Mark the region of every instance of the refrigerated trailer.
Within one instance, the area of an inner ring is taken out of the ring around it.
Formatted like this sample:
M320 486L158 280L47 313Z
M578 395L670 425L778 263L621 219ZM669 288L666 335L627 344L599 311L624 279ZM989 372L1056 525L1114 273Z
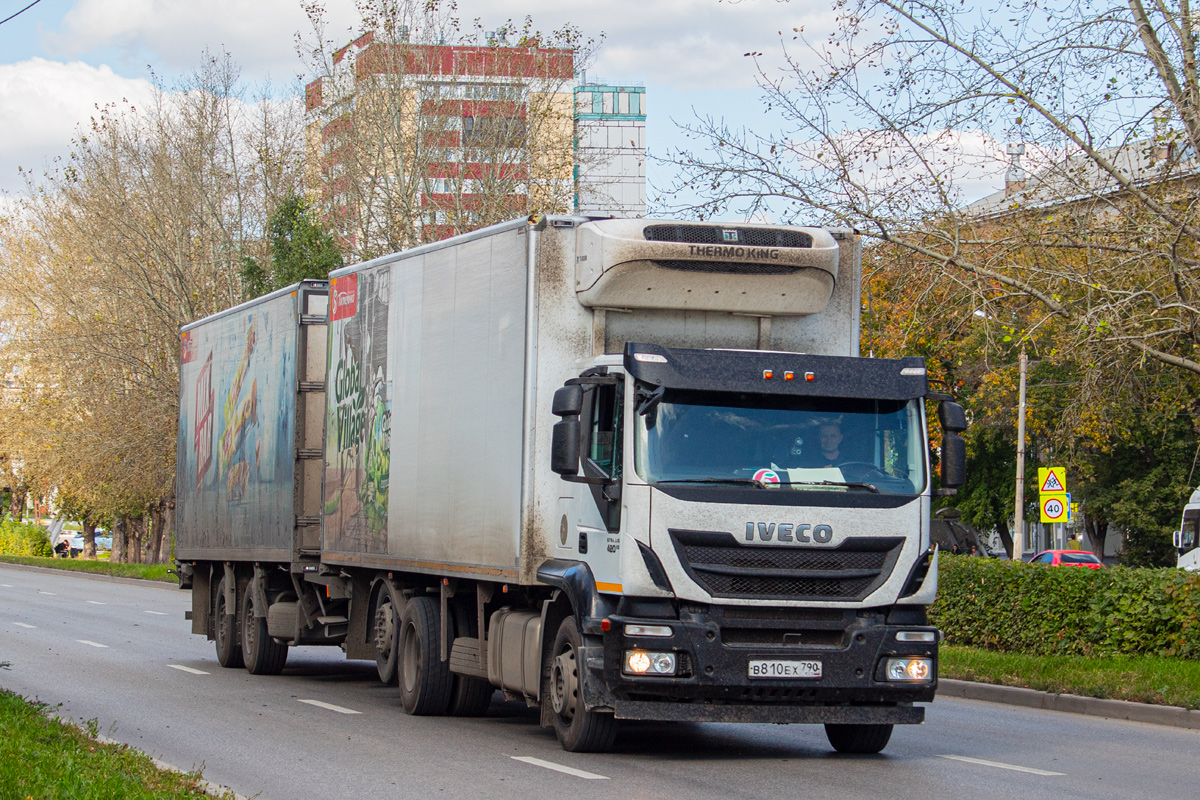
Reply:
M417 715L482 715L497 692L537 708L568 751L599 751L612 746L618 720L821 723L838 751L878 752L897 724L920 723L936 688L938 633L925 616L936 590L937 554L928 537L932 483L924 402L940 400L942 490L962 485L964 414L950 398L930 393L923 361L859 356L860 242L853 232L816 228L555 216L521 219L338 270L328 282L306 281L183 328L177 487L177 556L181 585L192 590L191 630L214 640L221 665L278 674L292 645L337 645L349 659L374 659L381 681L398 683L403 709Z

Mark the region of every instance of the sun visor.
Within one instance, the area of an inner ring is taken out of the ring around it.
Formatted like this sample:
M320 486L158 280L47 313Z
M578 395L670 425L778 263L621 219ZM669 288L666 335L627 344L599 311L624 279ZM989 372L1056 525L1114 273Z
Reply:
M828 231L820 228L730 224L660 222L652 220L596 220L578 227L575 291L580 303L585 307L714 311L770 316L802 316L822 312L832 293L838 270L838 243Z

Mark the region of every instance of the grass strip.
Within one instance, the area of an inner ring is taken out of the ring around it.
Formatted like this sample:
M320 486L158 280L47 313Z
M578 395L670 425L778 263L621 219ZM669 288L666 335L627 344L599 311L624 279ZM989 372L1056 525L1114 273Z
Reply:
M92 800L143 800L177 798L212 799L201 787L201 773L180 773L158 768L150 757L125 745L101 744L92 737L97 733L96 721L89 722L86 731L47 715L50 709L45 704L26 701L16 694L0 689L0 756L0 800L26 800L30 798L88 798Z
M27 556L0 555L0 562L36 566L70 571L109 575L165 582L177 582L177 578L166 571L173 567L167 564L147 564L117 563L101 560L54 558Z
M1041 656L994 652L971 647L942 645L939 652L939 677L1026 688L1049 692L1200 709L1200 661L1154 657L1119 657L1097 658L1074 656Z

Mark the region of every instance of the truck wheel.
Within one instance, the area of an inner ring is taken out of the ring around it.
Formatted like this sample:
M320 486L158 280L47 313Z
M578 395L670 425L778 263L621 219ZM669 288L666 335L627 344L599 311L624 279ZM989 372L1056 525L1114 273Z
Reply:
M448 663L441 661L439 643L439 607L437 601L427 597L414 597L407 602L400 629L399 650L400 655L399 672L400 693L404 710L411 715L445 715L448 709L453 682Z
M243 666L243 655L238 638L238 627L236 617L231 613L227 613L225 598L225 578L221 577L216 589L214 607L214 636L218 662L224 668L238 668Z
M611 749L615 739L616 723L614 714L585 709L580 678L581 667L579 654L582 646L582 639L573 616L568 616L560 626L550 655L549 700L552 706L555 732L563 749L572 752L605 752Z
M881 752L888 743L893 730L893 724L824 724L827 738L836 751L843 753L872 754Z
M376 655L377 675L383 684L392 684L396 682L399 647L398 636L400 626L391 597L384 589L377 598L375 612L373 616L373 639Z
M246 669L253 675L276 675L281 673L286 663L289 649L287 645L278 643L269 636L265 617L256 617L254 598L256 581L252 581L246 588L241 603L241 652Z

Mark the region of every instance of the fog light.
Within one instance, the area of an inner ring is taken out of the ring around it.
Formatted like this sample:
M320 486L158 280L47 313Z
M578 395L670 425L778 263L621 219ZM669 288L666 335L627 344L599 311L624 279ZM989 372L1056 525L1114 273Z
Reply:
M650 625L626 624L624 628L625 636L630 637L642 636L647 637L671 637L673 634L672 628L664 625Z
M623 672L634 675L675 675L677 666L675 653L649 652L642 650L627 650L625 655Z
M932 660L927 658L889 658L886 663L885 673L888 681L917 682L931 682L933 675Z
M902 642L936 643L937 638L937 631L898 631L895 636L896 640Z

